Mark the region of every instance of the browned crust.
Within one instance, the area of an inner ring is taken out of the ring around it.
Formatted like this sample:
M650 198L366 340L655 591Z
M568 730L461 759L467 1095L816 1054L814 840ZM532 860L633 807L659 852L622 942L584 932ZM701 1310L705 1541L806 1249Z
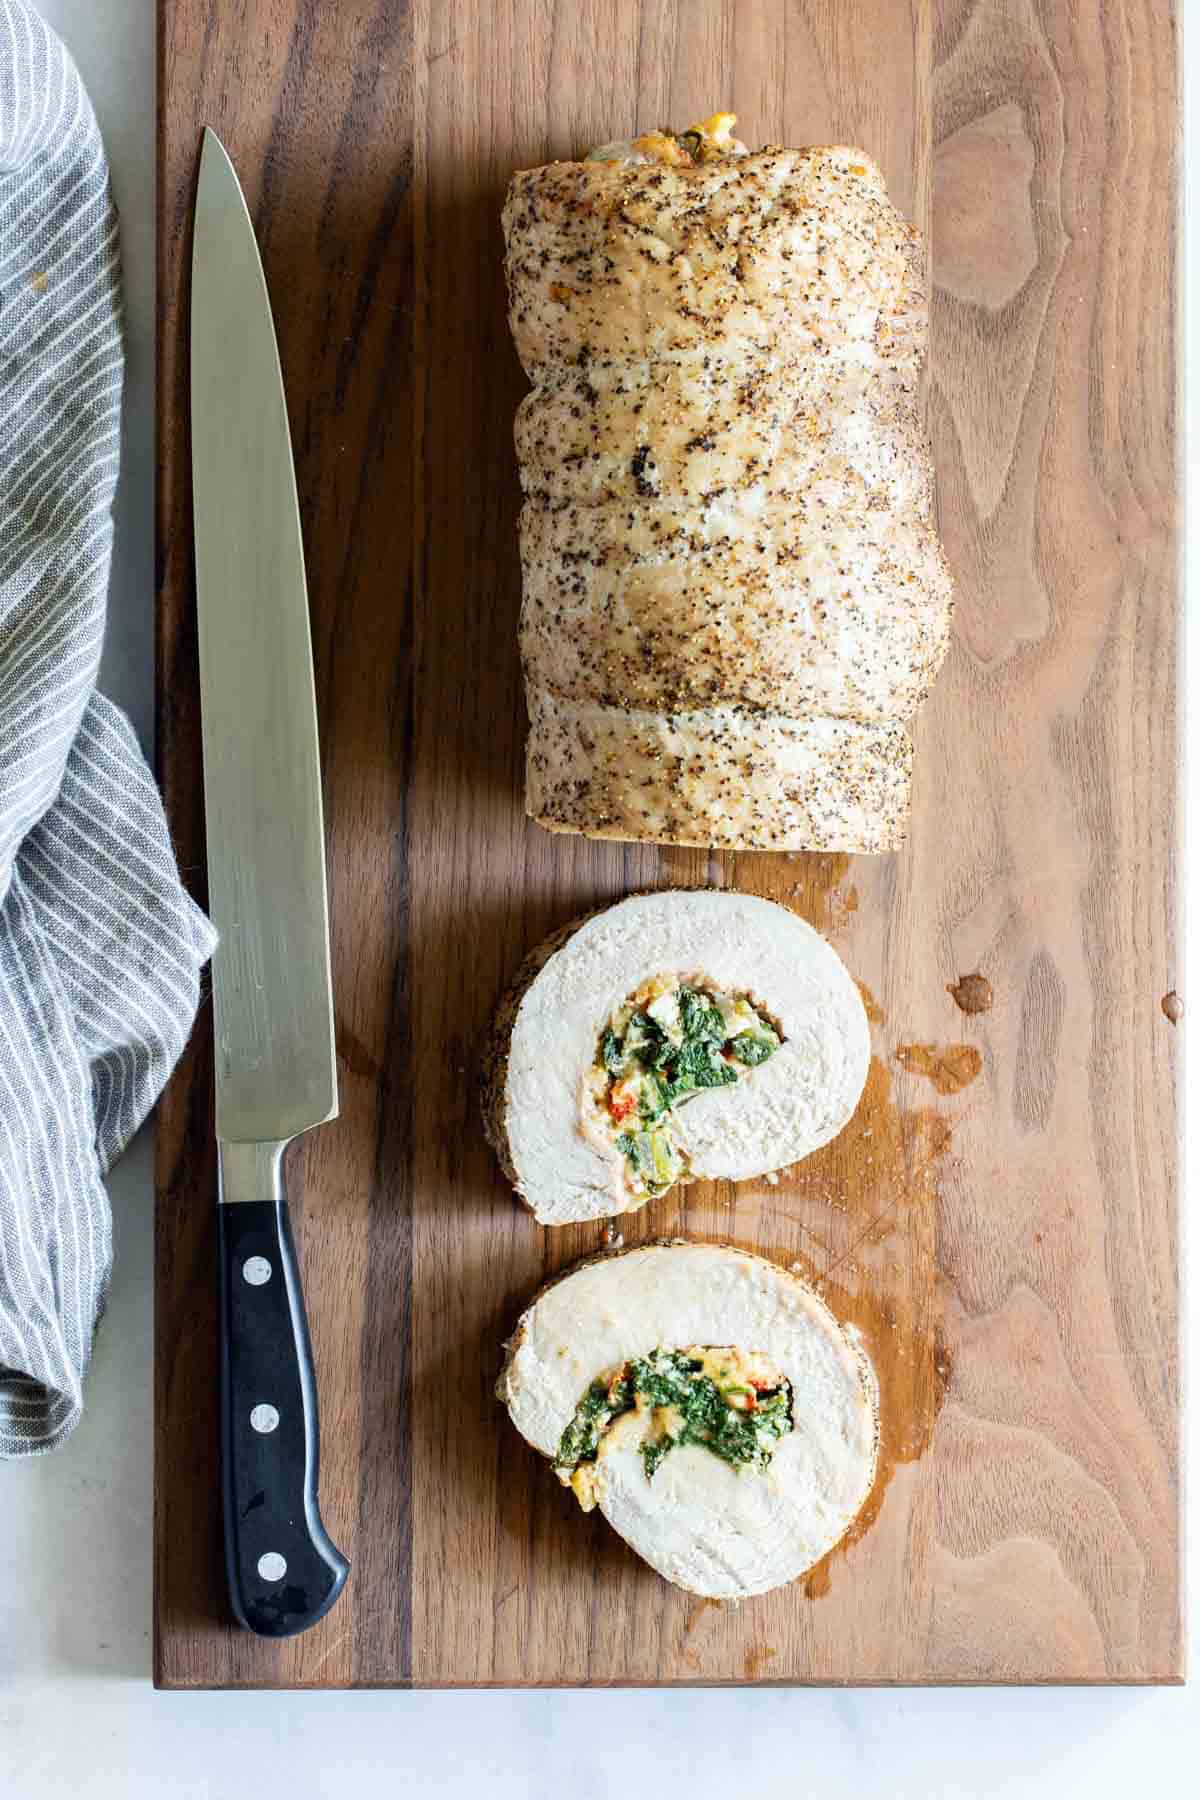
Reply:
M581 835L593 840L658 844L678 848L718 849L723 847L708 830L705 834L684 827L676 834L638 830L636 824L619 824L604 828L590 824L584 826L546 811L530 811L527 803L527 814L542 830L559 835ZM815 854L873 855L891 853L903 848L908 839L909 806L902 817L884 825L876 832L858 835L848 832L832 832L818 841L819 834L812 832L805 840L803 848ZM795 855L797 849L772 842L757 843L742 835L730 836L728 848L762 850Z
M764 743L751 748L759 765L777 774L731 810L725 800L750 749L728 737L720 705L735 706L742 689L725 665L725 643L701 681L690 646L675 627L655 642L653 683L629 706L628 679L613 686L618 665L642 666L627 644L615 647L599 622L591 660L556 681L535 644L561 636L555 600L531 602L531 565L525 557L522 633L531 716L526 787L526 811L545 829L627 841L874 853L898 849L908 833L911 751L902 724L921 706L945 654L949 622L949 570L935 535L925 591L930 607L919 650L912 649L913 678L882 711L831 713L800 699L779 715L795 725L888 725L881 745L818 746L812 771L793 747L772 743L765 730L773 718L756 689L746 716L763 723ZM566 161L518 172L512 178L504 215L512 329L539 395L537 371L551 344L586 357L596 351L593 328L604 314L597 281L581 264L564 320L545 314L546 227L552 216L565 239L552 252L574 266L567 238L577 238L580 218L607 219L633 195L671 210L674 191L724 186L729 165L717 158L694 168ZM902 377L888 392L921 477L915 516L928 520L933 475L917 377L927 338L926 257L923 235L896 212L874 160L849 144L784 151L772 145L737 159L739 178L763 183L780 155L818 168L825 163L872 177L870 189L855 200L902 261L878 358ZM572 404L580 439L566 462L588 464L586 450L600 443L598 417ZM558 438L525 440L519 430L518 455L530 471L559 455ZM683 308L701 338L722 331L721 305L714 299L713 310ZM550 504L548 495L530 486L523 513ZM643 493L636 457L621 481ZM599 348L607 365L620 347L606 340ZM757 459L751 459L744 479L758 480ZM588 582L576 569L577 593L585 596ZM555 281L548 290L555 305L564 304ZM771 188L775 208L784 207L783 191ZM896 605L912 612L907 588ZM585 381L585 397L594 408L598 398Z
M769 793L754 797L752 815L731 826L724 816L725 800L749 753L744 744L732 747L703 713L685 734L675 729L680 722L658 714L591 714L585 731L582 714L547 691L529 687L530 728L527 743L526 812L544 829L593 837L717 847L875 854L899 848L906 841L914 747L902 723L868 727L852 721L819 721L834 731L820 762L802 776L777 767ZM793 741L814 720L782 720ZM681 761L694 771L685 792L676 779ZM706 765L703 779L694 774L698 759Z

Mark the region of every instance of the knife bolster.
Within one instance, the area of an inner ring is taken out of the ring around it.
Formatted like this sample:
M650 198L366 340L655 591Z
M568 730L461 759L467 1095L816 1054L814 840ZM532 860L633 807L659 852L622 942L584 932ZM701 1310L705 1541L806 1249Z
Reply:
M268 1142L240 1143L219 1142L219 1181L218 1198L222 1204L243 1203L267 1200L278 1202L283 1198L282 1157L289 1140Z

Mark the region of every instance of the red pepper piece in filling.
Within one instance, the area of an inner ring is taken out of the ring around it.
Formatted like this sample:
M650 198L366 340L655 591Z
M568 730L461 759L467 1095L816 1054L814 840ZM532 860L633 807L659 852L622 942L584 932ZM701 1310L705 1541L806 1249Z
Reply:
M621 1121L634 1111L637 1105L636 1093L628 1082L621 1082L614 1086L608 1098L608 1108L614 1120Z

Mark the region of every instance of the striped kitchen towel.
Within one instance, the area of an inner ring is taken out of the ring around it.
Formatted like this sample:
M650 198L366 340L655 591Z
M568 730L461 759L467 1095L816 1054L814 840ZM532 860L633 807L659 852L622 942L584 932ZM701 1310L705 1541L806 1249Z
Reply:
M24 0L0 0L0 1457L38 1453L61 1443L80 1417L84 1379L111 1267L111 1222L102 1178L153 1105L190 1029L213 933L180 886L159 797L127 721L94 690L103 634L118 456L123 361L117 223L99 131L80 78L63 46Z

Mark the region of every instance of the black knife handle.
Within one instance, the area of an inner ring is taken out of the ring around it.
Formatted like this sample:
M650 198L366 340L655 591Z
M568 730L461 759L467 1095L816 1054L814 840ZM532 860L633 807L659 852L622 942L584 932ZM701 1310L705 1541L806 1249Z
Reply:
M318 1510L318 1426L316 1393L308 1330L285 1198L281 1190L275 1198L226 1200L218 1206L221 1291L220 1391L225 1552L231 1605L240 1625L264 1637L280 1638L301 1632L320 1620L338 1598L350 1567L326 1533Z

